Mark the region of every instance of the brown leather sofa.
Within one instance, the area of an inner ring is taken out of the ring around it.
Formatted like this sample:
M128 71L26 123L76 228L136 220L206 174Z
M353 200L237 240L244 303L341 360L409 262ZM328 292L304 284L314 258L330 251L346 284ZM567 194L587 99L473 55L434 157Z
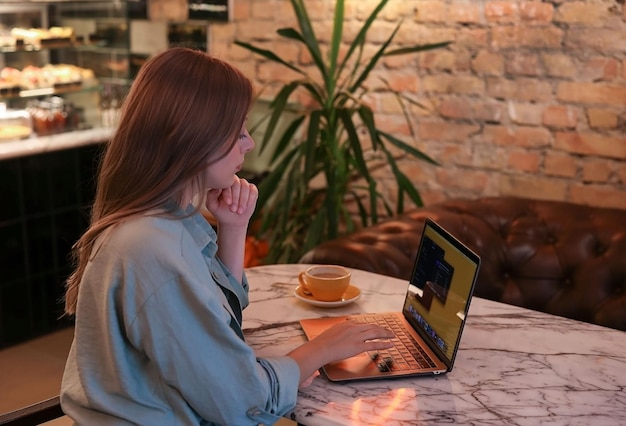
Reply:
M493 197L473 200L455 199L412 210L401 215L341 238L323 243L301 257L300 263L325 263L338 264L408 280L425 218L430 217L460 239L481 256L482 260L474 295L481 297L626 331L626 210L598 208L564 202L536 200L507 197Z

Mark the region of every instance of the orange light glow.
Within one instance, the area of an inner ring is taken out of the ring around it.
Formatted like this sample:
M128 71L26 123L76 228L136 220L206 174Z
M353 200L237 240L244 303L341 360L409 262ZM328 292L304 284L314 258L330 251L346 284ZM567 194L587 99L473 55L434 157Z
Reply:
M386 424L388 419L396 410L401 403L405 400L407 389L405 388L400 388L395 391L392 400L386 407L383 412L373 419L371 424L382 425ZM361 413L361 408L363 401L362 399L357 399L352 405L350 419L353 424L360 424Z

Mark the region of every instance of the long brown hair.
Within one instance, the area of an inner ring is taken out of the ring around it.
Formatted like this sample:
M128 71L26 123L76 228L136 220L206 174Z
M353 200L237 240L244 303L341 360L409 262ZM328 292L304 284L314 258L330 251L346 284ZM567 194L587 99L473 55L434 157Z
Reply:
M181 202L183 191L191 185L201 193L208 191L202 177L208 165L227 154L236 142L252 101L253 92L251 83L242 73L227 63L202 52L185 48L172 48L153 57L142 66L121 109L119 126L107 146L100 165L95 198L91 213L90 226L74 246L72 253L75 269L66 282L65 314L75 314L79 286L96 239L107 229L124 220L160 207L170 199Z

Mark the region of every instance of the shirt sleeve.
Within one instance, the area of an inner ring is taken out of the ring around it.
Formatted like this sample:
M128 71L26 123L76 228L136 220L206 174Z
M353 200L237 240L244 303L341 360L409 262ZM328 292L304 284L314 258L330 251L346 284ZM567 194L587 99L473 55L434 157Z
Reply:
M199 284L190 282L188 277L181 277L168 281L147 298L135 317L129 322L127 333L133 346L144 352L149 361L161 375L162 385L176 389L199 416L208 421L223 424L271 424L293 409L296 402L299 379L299 368L295 360L287 356L261 359L257 359L253 351L229 326L231 315L223 305L225 300L215 282Z

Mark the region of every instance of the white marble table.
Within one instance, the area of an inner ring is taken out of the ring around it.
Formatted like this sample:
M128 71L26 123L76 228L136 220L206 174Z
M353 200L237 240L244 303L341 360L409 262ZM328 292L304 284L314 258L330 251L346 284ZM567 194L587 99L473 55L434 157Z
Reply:
M626 333L474 297L453 372L442 376L425 378L382 380L344 384L331 383L318 374L300 389L297 406L294 412L295 420L307 426L324 425L427 425L442 424L485 425L626 425ZM353 269L353 283L363 291L360 299L349 305L337 308L320 308L311 306L293 296L298 274L306 265L273 265L247 269L251 303L244 313L244 327L247 339L259 355L283 354L304 341L304 336L297 322L300 318L339 315L352 313L401 310L407 282L400 280Z

